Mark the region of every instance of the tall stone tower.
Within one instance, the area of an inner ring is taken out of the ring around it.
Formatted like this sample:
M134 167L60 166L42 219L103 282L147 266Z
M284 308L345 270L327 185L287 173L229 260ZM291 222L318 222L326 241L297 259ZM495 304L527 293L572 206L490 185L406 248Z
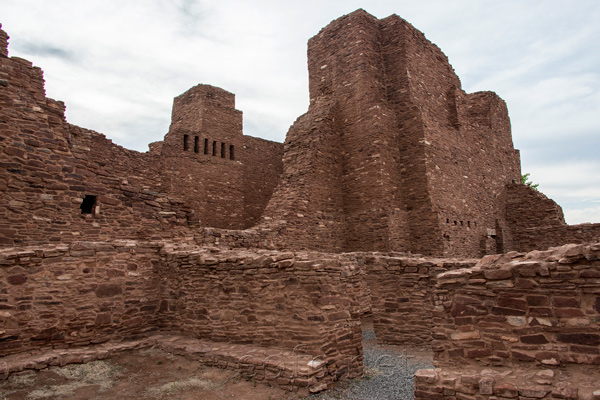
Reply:
M437 255L471 255L491 251L503 244L505 185L520 178L519 154L513 147L506 104L492 92L466 94L445 55L410 24L396 15L379 20L361 9L334 21L308 42L308 56L310 103L308 112L299 118L289 130L285 145L283 177L266 210L267 224L285 220L282 242L287 246L332 251L406 251Z
M238 228L244 225L244 171L242 163L238 160L242 145L242 112L235 108L235 95L220 88L208 85L197 85L174 99L171 126L162 146L162 161L166 172L164 179L168 191L187 201L189 206L195 209L201 224L205 226L232 228Z

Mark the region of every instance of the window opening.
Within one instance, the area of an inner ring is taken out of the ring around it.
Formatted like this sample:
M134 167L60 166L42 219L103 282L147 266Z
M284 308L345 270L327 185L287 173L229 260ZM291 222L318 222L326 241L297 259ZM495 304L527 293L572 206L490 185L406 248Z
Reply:
M81 212L81 214L94 214L95 209L96 205L96 196L92 195L85 195L85 196L80 206Z
M212 155L215 156L216 156L217 141L213 141L212 150Z
M234 160L235 159L234 150L234 145L230 145L229 148L230 160Z
M207 138L205 138L204 141L204 153L205 155L208 154L209 146L209 142Z
M198 136L195 136L194 139L194 152L197 153L199 152L199 140Z
M221 143L221 158L225 158L226 156L226 150L225 143Z
M188 151L189 149L189 135L185 134L184 135L184 151Z

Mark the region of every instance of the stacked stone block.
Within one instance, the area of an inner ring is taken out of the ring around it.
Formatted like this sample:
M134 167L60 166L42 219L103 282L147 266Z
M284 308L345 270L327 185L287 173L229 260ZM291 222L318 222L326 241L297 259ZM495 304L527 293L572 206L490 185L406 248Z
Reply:
M452 389L472 395L479 394L478 399L493 399L492 394L506 398L586 398L583 391L594 387L594 383L579 381L581 377L590 374L598 379L595 366L600 365L600 243L586 245L568 245L543 251L534 251L527 254L512 252L502 256L488 256L482 259L476 267L448 272L438 275L435 293L436 303L432 346L435 353L434 362L439 370L418 373L416 399L440 398L455 398ZM530 382L519 380L519 373L527 374L532 372L538 376L546 376L549 386L532 387ZM565 385L564 369L578 380L573 386ZM509 380L511 372L515 377Z
M358 261L365 272L365 279L370 296L370 303L374 328L378 341L389 344L410 345L428 347L432 341L431 330L433 326L433 295L431 288L435 286L437 275L442 272L471 267L476 264L477 260L462 260L423 258L386 254L357 254Z

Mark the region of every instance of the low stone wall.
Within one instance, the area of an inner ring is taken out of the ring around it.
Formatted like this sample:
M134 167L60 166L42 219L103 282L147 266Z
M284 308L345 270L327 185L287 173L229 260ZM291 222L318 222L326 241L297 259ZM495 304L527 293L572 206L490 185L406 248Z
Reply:
M47 354L56 363L54 351L78 349L107 342L112 344L146 338L159 332L205 343L190 345L191 352L210 364L256 374L271 383L288 387L306 387L313 391L322 390L335 380L356 377L362 374L362 337L360 323L365 288L361 270L355 260L339 255L234 249L230 251L218 246L198 247L190 237L187 243L144 242L140 241L76 242L62 246L51 245L0 250L0 356L3 361L25 354ZM34 368L45 363L27 362L5 369L6 374L19 370L18 365ZM78 362L66 353L58 358ZM221 349L215 353L205 349L212 346ZM269 369L282 375L267 373Z
M484 365L508 365L525 362L537 362L547 365L557 365L567 363L590 364L600 364L600 243L593 245L568 245L542 252L536 251L527 254L509 253L505 255L484 257L475 268L444 273L438 276L433 349L436 353L436 365L461 364L466 359L475 360Z
M165 259L161 279L161 326L188 335L213 341L282 349L311 355L326 362L327 370L320 382L330 382L339 378L352 378L362 374L362 337L359 318L360 306L354 292L361 290L360 270L357 265L339 256L316 253L288 253L260 251L199 251L195 249L170 248L164 248Z
M155 329L159 303L158 256L160 245L156 242L115 241L111 242L76 242L69 245L59 246L27 247L0 251L0 356L46 347L80 346L112 340L122 340Z
M415 375L415 400L484 400L531 399L600 400L599 370L584 370L574 367L560 370L546 369L526 369L516 368L491 369L471 368L458 371L443 369L418 370Z
M201 228L194 233L195 243L200 246L214 246L226 248L233 248L275 249L273 242L273 236L277 233L266 229L256 229L234 230L215 228Z
M585 223L577 225L565 225L549 227L539 227L523 229L519 232L517 244L512 249L519 251L530 251L536 249L545 249L570 243L581 244L592 243L600 241L600 223Z
M358 262L363 266L370 297L374 328L378 341L393 344L408 344L418 346L428 346L432 339L431 334L433 323L433 304L432 289L435 285L437 275L442 272L474 266L478 260L461 260L426 258L403 256L398 256L382 253L357 253Z

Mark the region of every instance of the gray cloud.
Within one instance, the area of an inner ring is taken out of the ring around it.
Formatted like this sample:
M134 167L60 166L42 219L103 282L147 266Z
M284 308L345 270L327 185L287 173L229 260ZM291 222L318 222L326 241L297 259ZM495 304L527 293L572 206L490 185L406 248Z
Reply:
M43 42L21 41L16 44L23 53L30 55L34 57L49 57L58 58L70 63L77 63L78 59L72 51L57 47Z

